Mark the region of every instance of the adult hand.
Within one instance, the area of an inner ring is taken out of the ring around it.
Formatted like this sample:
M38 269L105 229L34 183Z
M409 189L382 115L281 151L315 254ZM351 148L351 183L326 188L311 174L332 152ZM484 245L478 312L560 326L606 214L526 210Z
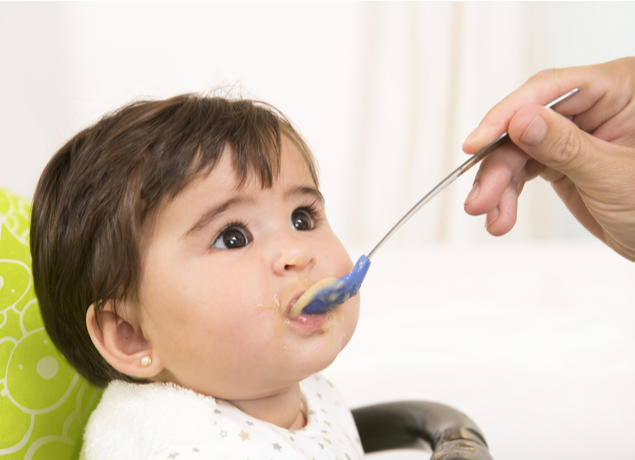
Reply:
M465 203L465 211L472 215L487 214L486 227L492 235L506 234L516 223L518 197L525 182L539 175L549 181L560 198L582 225L620 254L635 261L635 56L597 65L541 71L490 110L478 127L463 144L464 152L472 154L507 130L512 141L493 152L481 163L473 188ZM544 108L544 104L577 87L580 92L551 109Z

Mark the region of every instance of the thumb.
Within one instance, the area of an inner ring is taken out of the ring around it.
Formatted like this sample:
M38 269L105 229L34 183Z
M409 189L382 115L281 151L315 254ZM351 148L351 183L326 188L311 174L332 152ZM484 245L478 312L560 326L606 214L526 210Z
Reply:
M597 174L597 162L601 154L601 147L594 137L578 128L573 122L554 111L541 106L533 106L520 109L511 119L508 130L509 136L516 145L535 160L566 175L575 183L586 182Z

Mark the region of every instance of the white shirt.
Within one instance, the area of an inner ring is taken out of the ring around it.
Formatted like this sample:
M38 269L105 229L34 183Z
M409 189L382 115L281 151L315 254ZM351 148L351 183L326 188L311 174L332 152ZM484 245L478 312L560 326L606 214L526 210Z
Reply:
M327 379L319 375L314 375L299 384L309 412L306 427L296 430L288 430L249 416L228 402L199 394L174 384L163 383L135 384L119 381L112 381L106 389L98 406L91 415L85 431L81 458L87 460L130 460L151 459L182 460L225 459L258 460L338 459L349 460L362 458L364 454L353 418L339 394Z

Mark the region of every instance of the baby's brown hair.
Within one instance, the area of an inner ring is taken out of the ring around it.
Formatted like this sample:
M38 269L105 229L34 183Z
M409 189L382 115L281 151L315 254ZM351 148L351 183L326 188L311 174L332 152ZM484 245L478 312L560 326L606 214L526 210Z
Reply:
M106 116L71 139L53 156L41 175L34 197L30 240L33 263L34 285L46 329L52 340L78 372L97 385L104 385L112 379L135 380L111 367L102 357L92 343L86 325L86 311L93 304L98 313L106 303L136 298L141 264L139 245L141 228L148 217L167 201L172 199L195 178L212 170L227 147L241 185L251 173L259 180L262 187L271 187L279 171L281 136L287 136L301 152L317 187L317 174L311 153L305 142L282 113L269 104L245 99L232 100L224 98L187 94L164 100L134 102Z

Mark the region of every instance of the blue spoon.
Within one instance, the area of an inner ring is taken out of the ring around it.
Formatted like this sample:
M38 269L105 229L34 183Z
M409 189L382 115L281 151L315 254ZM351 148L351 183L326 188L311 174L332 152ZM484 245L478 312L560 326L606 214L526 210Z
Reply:
M386 241L390 237L425 204L470 168L478 163L490 153L504 143L509 136L506 131L496 139L468 159L444 179L410 208L402 218L396 223L367 255L362 255L357 261L352 271L337 279L327 280L321 280L320 287L316 285L305 293L296 303L298 308L293 308L299 314L320 314L326 312L357 294L370 266L370 258ZM576 88L547 104L546 108L550 108L577 93L580 88Z
M352 271L333 281L317 291L307 305L302 309L302 313L309 314L318 314L323 313L344 302L356 294L359 290L367 272L370 266L370 259L362 254L357 261ZM299 303L303 299L298 299Z

